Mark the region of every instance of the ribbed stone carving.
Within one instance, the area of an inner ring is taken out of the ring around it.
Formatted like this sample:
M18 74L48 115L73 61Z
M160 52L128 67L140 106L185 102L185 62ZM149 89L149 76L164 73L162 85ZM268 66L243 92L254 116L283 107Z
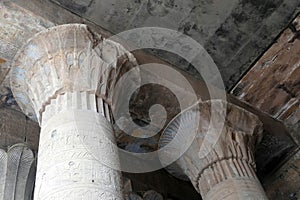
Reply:
M19 51L14 60L11 77L11 86L17 102L25 113L32 118L36 116L41 126L37 171L34 198L36 200L80 200L84 199L103 200L119 200L124 199L122 187L119 159L111 123L112 118L111 107L118 109L118 97L126 91L116 91L115 86L118 79L128 70L136 65L136 61L132 54L119 44L93 33L86 25L78 24L69 24L51 28L36 35ZM112 105L112 95L117 98ZM134 80L129 84L138 84Z
M16 144L8 149L8 152L0 148L0 200L32 200L33 187L34 183L35 174L35 162L34 153L24 144Z
M15 97L19 105L25 114L32 118L37 117L41 123L41 117L46 105L50 103L51 99L55 99L58 94L75 91L93 93L105 100L112 95L112 89L117 78L126 70L124 66L128 68L136 65L136 61L132 54L124 49L120 44L103 38L99 35L90 31L85 24L69 24L55 27L39 33L29 40L25 46L19 51L14 60L12 72L11 86Z
M165 147L169 142L175 138L176 134L189 136L188 135L195 131L196 136L190 148L185 152L181 158L176 161L171 169L173 174L180 176L187 175L195 187L201 194L204 199L213 200L258 199L267 199L255 173L255 169L254 152L255 146L261 138L262 128L262 124L256 116L237 106L221 101L214 100L206 102L201 102L182 113L172 120L164 132L161 137L159 147ZM226 114L223 128L218 133L214 127L220 126L224 114ZM166 148L166 155L171 157L174 150ZM214 112L215 119L210 122L211 113ZM174 142L178 142L178 148L180 148L180 141L184 141L179 138ZM220 109L225 107L225 113ZM211 106L214 102L214 107Z

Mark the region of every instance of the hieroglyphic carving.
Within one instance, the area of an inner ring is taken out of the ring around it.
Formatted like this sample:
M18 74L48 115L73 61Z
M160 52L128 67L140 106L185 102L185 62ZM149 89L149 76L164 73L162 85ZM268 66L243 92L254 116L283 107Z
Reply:
M262 124L256 116L234 105L220 101L213 100L209 102L202 102L182 113L173 120L166 129L161 137L160 144L161 147L165 146L174 138L178 131L182 131L186 135L192 131L196 131L196 137L192 145L175 164L177 168L173 167L171 169L182 169L176 172L177 175L186 174L192 182L194 186L201 194L204 199L214 200L227 199L267 199L255 173L254 149L261 137L262 129ZM217 127L216 123L220 123L220 120L210 121L211 112L216 112L216 117L221 119L223 114L221 110L212 110L211 102L226 106L226 116L223 129L218 133L214 132L215 129L210 129L210 127ZM194 115L197 111L201 114L198 116ZM207 140L205 143L205 138L212 138ZM166 153L172 154L171 151ZM184 124L179 128L180 124Z
M11 77L12 90L19 105L28 116L32 118L36 117L41 126L36 185L34 199L46 199L56 200L61 199L78 200L85 199L114 200L123 199L120 174L119 170L119 162L112 128L109 122L112 118L110 110L111 102L111 97L115 92L113 88L118 77L124 73L125 68L129 69L136 65L135 58L119 44L103 38L89 30L86 25L78 24L70 24L51 28L36 35L19 51L14 60Z
M17 144L9 148L7 152L1 149L0 150L0 200L32 200L32 195L34 182L35 160L33 152L24 144Z
M132 54L127 51L119 44L110 40L105 39L89 30L86 25L78 24L71 24L67 25L63 25L51 28L36 35L19 51L14 60L13 66L11 83L15 97L23 111L28 115L33 118L35 113L40 122L42 113L51 100L56 98L58 94L62 94L66 92L81 91L97 94L97 96L105 100L112 95L112 88L117 77L125 71L121 66L126 66L126 68L130 68L136 65L136 61Z
M110 135L112 135L112 129L110 123L101 115L97 114L94 110L92 102L86 103L87 107L82 105L79 109L71 103L80 102L76 100L68 102L52 103L46 107L44 115L50 115L56 112L42 127L40 138L40 146L35 195L35 199L76 199L83 195L85 199L89 198L100 199L123 199L121 180L119 172L110 167L118 164L118 155L114 148L114 142ZM71 93L66 93L60 97L60 94L57 99L72 99L72 96L89 96L78 92ZM93 98L83 98L90 99L93 103L95 100L95 94ZM47 114L48 110L51 114Z

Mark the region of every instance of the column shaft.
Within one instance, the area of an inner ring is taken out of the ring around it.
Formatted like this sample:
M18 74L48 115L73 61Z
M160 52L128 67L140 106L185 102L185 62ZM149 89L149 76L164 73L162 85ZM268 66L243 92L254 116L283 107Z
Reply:
M247 161L239 159L229 159L216 162L204 170L199 180L199 189L204 198L208 200L232 200L245 199L262 200L267 198L263 189L259 181L256 176L255 172L253 168Z
M47 106L43 116L47 117L52 116L45 121L44 118L41 128L40 142L38 158L37 180L35 191L35 200L83 200L87 199L92 200L112 200L123 199L121 187L120 172L117 171L107 166L118 165L118 157L113 146L113 133L110 125L106 119L97 112L96 96L85 92L74 92L60 95Z
M123 199L121 190L120 173L116 169L120 170L117 147L114 143L114 137L110 122L112 118L110 110L113 102L112 98L116 92L114 88L117 80L124 72L136 66L136 61L132 54L119 44L103 37L92 31L84 24L67 24L50 28L37 34L27 42L16 55L11 72L11 85L15 98L23 112L40 123L41 129L38 157L38 165L34 200L112 200Z

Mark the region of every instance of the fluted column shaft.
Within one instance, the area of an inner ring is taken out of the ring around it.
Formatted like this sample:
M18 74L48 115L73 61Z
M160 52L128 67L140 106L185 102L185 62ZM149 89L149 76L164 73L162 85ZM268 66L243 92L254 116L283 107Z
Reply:
M35 194L35 199L51 200L54 199L66 200L85 199L97 199L110 200L123 199L121 187L120 172L110 167L117 167L118 163L118 157L117 152L114 152L113 133L110 123L101 115L97 111L97 104L95 95L84 92L74 92L60 95L55 99L51 100L51 104L47 106L45 111L44 116L52 116L44 123L42 123L39 148L37 176Z
M31 200L32 196L34 181L35 164L35 160L34 153L30 150L26 144L20 144L16 144L10 147L7 151L0 149L0 200Z
M231 158L218 161L208 166L202 172L198 181L198 188L200 192L204 199L211 200L248 200L246 199L262 200L267 199L264 191L257 177L254 169L252 165L246 160L238 158Z

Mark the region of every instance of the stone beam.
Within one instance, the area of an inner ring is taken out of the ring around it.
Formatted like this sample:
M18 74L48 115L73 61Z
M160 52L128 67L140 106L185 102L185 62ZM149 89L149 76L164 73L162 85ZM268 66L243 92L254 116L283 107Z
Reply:
M245 102L283 122L288 127L293 137L298 144L300 144L300 136L298 128L300 122L299 113L300 113L299 106L300 104L299 99L300 95L299 90L300 68L299 66L300 58L299 60L300 42L299 38L300 26L300 14L291 23L288 28L284 30L277 40L262 56L248 72L239 82L231 92L233 96L235 96L241 101Z
M278 37L276 41L257 61L238 83L231 92L240 102L245 102L252 105L257 109L261 110L279 120L284 124L299 148L289 154L285 160L266 177L264 179L264 184L267 193L270 199L296 199L300 197L300 181L299 183L300 165L299 147L300 141L299 127L300 121L300 111L299 107L300 103L299 83L300 75L299 59L300 43L299 37L300 29L300 15L298 15ZM291 153L295 153L293 156Z

